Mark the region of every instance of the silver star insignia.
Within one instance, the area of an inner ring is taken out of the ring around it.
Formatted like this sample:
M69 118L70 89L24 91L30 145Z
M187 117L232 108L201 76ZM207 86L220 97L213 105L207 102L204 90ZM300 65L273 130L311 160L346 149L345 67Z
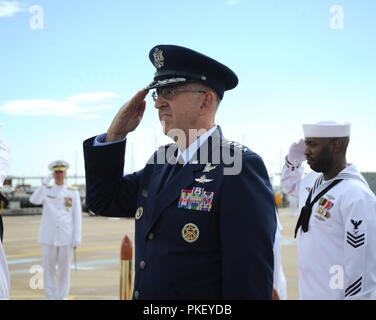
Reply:
M217 167L217 165L213 166L209 163L207 164L206 165L203 171L204 172L209 172Z
M200 178L196 178L195 181L199 183L207 183L212 181L215 179L208 179L207 180L206 175L202 175Z

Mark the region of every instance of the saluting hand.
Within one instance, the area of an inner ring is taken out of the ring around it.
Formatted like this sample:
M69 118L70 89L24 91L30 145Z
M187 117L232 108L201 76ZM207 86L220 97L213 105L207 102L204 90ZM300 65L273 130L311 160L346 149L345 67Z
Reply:
M290 146L289 151L287 158L289 161L295 164L295 163L299 163L299 164L306 160L305 153L304 155L305 149L305 141L304 139L300 139L296 144L295 142Z
M43 178L42 183L44 186L48 187L50 183L52 176L51 178L51 174L47 175L47 176Z
M145 98L149 90L140 90L127 102L122 106L114 118L110 126L107 131L106 142L114 141L123 139L128 133L134 131L138 126L142 119L145 110L146 104Z

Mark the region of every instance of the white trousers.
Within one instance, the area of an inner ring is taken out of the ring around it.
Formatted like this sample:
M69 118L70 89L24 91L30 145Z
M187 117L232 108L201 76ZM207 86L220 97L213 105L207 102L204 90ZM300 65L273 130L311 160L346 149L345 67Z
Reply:
M43 270L44 289L47 299L54 300L61 300L67 298L69 294L70 286L70 269L72 258L73 248L70 246L62 246L42 245L43 257Z
M6 258L1 241L0 242L0 300L7 299L9 298L10 282L9 276L9 272Z

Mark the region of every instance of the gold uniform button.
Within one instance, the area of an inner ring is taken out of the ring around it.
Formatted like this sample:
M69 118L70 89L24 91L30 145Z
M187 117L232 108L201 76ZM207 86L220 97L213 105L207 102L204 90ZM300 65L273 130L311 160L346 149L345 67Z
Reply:
M137 208L135 215L135 219L138 220L142 217L143 213L144 210L142 206L141 206Z
M199 237L199 229L196 224L191 223L189 223L185 225L184 226L182 229L182 236L184 240L190 243L195 242Z
M143 270L144 268L145 270L146 264L146 262L145 261L141 261L139 265L141 267L139 268Z
M149 233L148 238L149 240L153 240L154 238L154 234L153 233Z
M135 300L139 299L140 295L139 291L135 291L134 294L134 299L137 299Z

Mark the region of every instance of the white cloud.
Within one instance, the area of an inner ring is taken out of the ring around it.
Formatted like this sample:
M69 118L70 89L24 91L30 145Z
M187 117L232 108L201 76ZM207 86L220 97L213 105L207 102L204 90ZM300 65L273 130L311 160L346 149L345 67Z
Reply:
M90 92L88 93L82 93L68 97L62 100L44 99L16 100L6 102L0 106L0 111L12 115L35 116L58 116L62 117L71 116L76 116L85 119L92 119L97 117L96 112L97 111L111 108L112 106L109 102L109 100L118 96L116 93L110 92Z
M228 6L233 6L238 4L239 2L239 0L226 0L225 5Z
M24 11L27 9L24 4L21 3L16 1L0 1L0 18L3 17L12 17L18 12Z

